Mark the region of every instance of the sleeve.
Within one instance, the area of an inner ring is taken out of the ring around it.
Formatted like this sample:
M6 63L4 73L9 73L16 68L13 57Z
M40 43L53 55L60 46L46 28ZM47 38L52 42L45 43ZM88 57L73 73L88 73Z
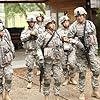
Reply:
M96 28L93 22L89 21L87 28L88 33L90 34L91 40L96 50L98 50L98 43L96 35L97 35L96 30ZM89 28L89 29L88 30L88 28Z
M43 47L44 43L44 36L45 35L41 34L38 36L37 43L40 48Z
M39 62L41 59L43 62L44 58L42 49L44 42L44 37L42 33L41 36L40 34L37 40L36 39L37 45L37 54L39 58Z
M76 26L74 22L71 26L70 24L68 36L70 38L74 38L76 33Z
M22 42L24 42L28 41L30 37L30 33L28 32L27 31L29 30L25 30L23 31L22 32L20 38ZM27 32L27 34L25 33Z
M10 47L13 53L15 53L15 49L11 39L11 37L9 32L6 28L5 30L7 34L7 38L9 41L9 43L11 47Z
M93 22L92 22L88 20L87 29L86 29L88 33L93 34L97 35L96 34L96 28Z
M61 39L62 37L62 32L60 27L57 31L57 32L60 37Z

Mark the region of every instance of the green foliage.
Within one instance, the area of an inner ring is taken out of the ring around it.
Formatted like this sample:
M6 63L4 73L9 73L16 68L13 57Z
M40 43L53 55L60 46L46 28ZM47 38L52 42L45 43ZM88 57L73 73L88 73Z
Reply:
M96 19L96 24L98 29L100 30L100 7L99 9L95 11L97 12Z
M13 25L16 25L14 24L15 22L15 14L25 15L23 16L27 17L27 12L31 12L34 11L39 10L43 12L45 15L45 4L43 3L4 3L4 7L5 17L5 24L7 28L9 23L8 21L11 17L13 20Z
M43 3L8 3L6 8L8 12L8 17L12 17L14 15L18 13L22 15L23 14L24 14L26 18L27 15L27 12L31 12L37 10L41 10L44 14L45 12L45 4Z
M97 16L100 20L100 8L95 12L97 12Z

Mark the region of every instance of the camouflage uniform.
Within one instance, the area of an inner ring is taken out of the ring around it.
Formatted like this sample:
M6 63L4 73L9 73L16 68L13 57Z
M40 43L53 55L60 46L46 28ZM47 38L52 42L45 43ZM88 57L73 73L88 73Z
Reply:
M60 90L61 78L62 70L62 66L63 62L61 60L64 54L62 46L62 42L61 42L59 37L57 33L55 31L50 33L50 32L46 30L43 34L41 34L37 41L38 45L41 47L45 47L44 49L44 80L43 91L45 96L48 96L50 92L51 75L50 71L51 72L52 70L53 74L53 77L55 82L54 85L54 93L57 97L59 94ZM47 47L46 48L45 46L47 42L50 38L52 35L50 34L54 34L53 38L52 39L49 43Z
M63 70L65 78L65 81L62 85L64 86L68 84L69 83L74 85L78 84L77 83L74 78L75 77L76 67L75 65L76 61L75 49L75 45L73 45L67 41L68 39L69 28L70 22L70 18L66 15L67 16L62 16L59 20L61 24L62 27L57 30L57 32L60 36L61 39L63 43L65 59L66 64L67 65L63 66Z
M11 61L10 59L10 54L8 57L7 55L8 59L4 60L6 59L4 59L9 52L14 56L14 46L11 40L10 34L9 33L7 29L5 29L1 31L5 33L4 34L1 38L0 36L0 93L4 92L3 91L4 88L8 93L10 91L11 87L12 78L13 70L11 63L12 59ZM5 83L3 85L2 81L3 83L3 77L5 79ZM10 62L8 62L9 60L10 60Z
M76 68L75 63L76 65L76 58L75 51L76 53L75 46L71 46L73 45L69 43L67 43L68 49L66 50L64 50L65 59L66 63L65 68L63 65L64 69L63 67L64 75L66 79L73 78L75 77ZM60 36L61 37L65 36L68 37L67 35L68 35L69 30L64 28L59 28L57 31L57 32Z
M36 27L37 29L39 34L41 34L45 31L45 27L44 27L43 23L39 23L35 25L37 26Z
M90 60L90 65L91 66L87 66L87 61L84 50L81 50L84 49L84 45L83 48L81 49L77 48L77 65L79 69L79 88L81 92L84 91L85 83L86 75L86 71L87 67L89 67L91 70L93 74L92 78L92 82L91 82L93 90L97 90L99 85L98 80L99 79L97 79L100 73L100 70L98 62L96 57L98 46L97 47L98 42L97 44L96 34L96 30L94 25L91 21L87 20L86 21L86 25L85 34L86 34L88 38L84 41L86 41L86 45L89 49L88 55ZM83 24L77 22L76 20L71 26L70 29L69 37L73 38L76 37L78 41L82 42L80 41L80 37L81 39L84 35L84 30L85 22L81 23ZM95 42L92 42L93 41Z
M44 22L44 16L42 14L38 14L36 17L37 22L36 27L38 31L39 34L41 34L45 31ZM41 17L42 20L40 21L39 22L38 17Z
M27 49L26 50L25 55L26 53L26 59L25 57L26 65L27 67L28 65L28 79L30 83L32 80L32 71L35 63L37 63L37 46L36 39L32 38L32 36L30 34L33 32L37 33L37 29L36 28L32 28L28 27L28 29L25 29L21 34L21 39L23 46L23 48Z

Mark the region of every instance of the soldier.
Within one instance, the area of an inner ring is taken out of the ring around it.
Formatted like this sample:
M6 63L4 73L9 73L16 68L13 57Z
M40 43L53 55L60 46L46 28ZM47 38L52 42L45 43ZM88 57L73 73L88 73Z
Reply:
M92 72L93 76L92 74L92 80L91 82L93 91L91 96L96 98L99 99L100 99L100 96L98 92L98 87L99 85L97 77L98 79L100 72L100 70L99 65L97 61L97 56L96 58L98 46L97 47L98 42L97 44L96 31L95 26L92 21L86 20L86 17L87 13L83 7L79 7L74 10L74 16L76 17L76 21L71 25L70 30L69 37L71 38L75 38L82 44L77 47L77 65L79 69L79 87L80 93L79 100L85 100L84 91L86 75L86 71L87 67L88 66ZM70 41L76 44L78 44L78 42L72 41Z
M9 93L11 89L12 78L13 70L11 63L14 57L14 51L15 53L14 49L14 46L11 40L10 34L9 33L7 29L6 30L3 24L2 20L0 20L0 100L12 100L12 99L9 94Z
M43 34L44 30L45 32L44 22L44 18L43 14L39 13L38 15L37 13L36 19L37 23L36 21L36 27L38 31L38 35ZM38 69L37 67L38 71L37 69L37 75L40 75L39 67Z
M44 17L40 12L36 17L37 23L36 27L38 31L39 34L43 33L45 31L44 22Z
M33 16L28 16L27 18L27 22L29 26L28 27L28 28L24 30L21 34L21 42L22 40L23 48L27 51L25 52L26 56L25 61L26 61L26 65L28 68L27 77L28 75L28 83L27 88L30 89L31 89L32 85L32 76L33 72L32 74L33 67L35 67L35 65L37 62L37 47L36 40L38 36L37 32L38 34L38 30L35 28L36 18Z
M77 83L74 79L76 70L76 66L75 65L76 61L75 50L76 52L75 48L72 44L65 41L64 38L68 38L68 35L67 37L69 30L70 20L68 16L66 15L67 16L63 16L60 18L60 22L62 26L62 27L57 30L57 32L60 36L62 39L64 47L64 51L65 55L66 64L67 65L63 66L63 70L65 78L65 82L63 83L63 87L64 86L68 83L75 85L77 85Z
M53 77L55 82L54 84L54 88L55 100L59 100L59 96L61 81L62 68L62 64L61 59L62 59L62 55L64 55L62 44L62 42L60 40L59 36L56 32L56 24L55 20L50 17L50 18L45 19L45 27L46 31L42 34L40 36L37 41L38 45L43 48L44 48L44 80L43 91L45 98L45 100L48 100L49 98L50 90L51 76L51 72L50 74L51 70L53 73Z

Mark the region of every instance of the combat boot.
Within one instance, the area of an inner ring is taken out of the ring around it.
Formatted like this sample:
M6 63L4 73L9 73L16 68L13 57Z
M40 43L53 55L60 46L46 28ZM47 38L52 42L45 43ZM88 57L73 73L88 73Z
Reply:
M32 87L32 82L29 82L27 85L27 89L31 89Z
M80 100L85 100L85 97L84 92L80 92L79 99Z
M59 97L60 96L55 96L55 99L53 100L60 100Z
M49 100L49 96L45 96L45 100Z
M91 96L96 98L99 99L100 99L100 95L98 91L97 90L93 90L92 95Z
M66 79L65 82L62 83L63 86L66 86L68 83L68 79Z
M4 91L3 96L3 100L12 100L12 98L10 96L8 91Z
M1 92L0 95L0 100L3 100L3 96Z
M69 82L68 83L73 85L77 85L77 81L73 78L70 78Z

